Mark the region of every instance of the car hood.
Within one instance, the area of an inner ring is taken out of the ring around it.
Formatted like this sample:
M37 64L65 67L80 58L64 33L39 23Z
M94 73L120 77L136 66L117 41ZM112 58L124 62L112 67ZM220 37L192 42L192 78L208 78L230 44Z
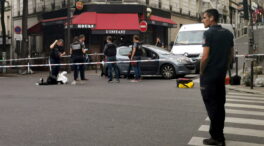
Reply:
M189 54L198 54L202 53L203 50L202 45L174 45L171 51L173 54L184 54L188 53Z

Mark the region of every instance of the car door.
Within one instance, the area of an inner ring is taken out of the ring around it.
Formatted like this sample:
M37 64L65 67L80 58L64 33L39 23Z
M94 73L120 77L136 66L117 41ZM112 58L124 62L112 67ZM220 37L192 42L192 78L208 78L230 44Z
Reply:
M142 74L147 75L156 75L158 71L159 63L159 61L152 61L158 59L159 59L159 58L158 54L153 51L152 50L145 47L142 47L142 55L141 60L143 60L143 61L140 66L141 68Z
M128 56L132 49L131 47L123 46L121 48L120 46L117 50L117 61L121 61L121 63L118 63L118 67L121 74L126 74L127 71L129 66L129 62L130 60Z

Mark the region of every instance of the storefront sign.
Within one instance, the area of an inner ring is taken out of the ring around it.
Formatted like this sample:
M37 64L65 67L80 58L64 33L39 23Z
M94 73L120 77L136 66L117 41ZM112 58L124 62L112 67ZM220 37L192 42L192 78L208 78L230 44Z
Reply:
M106 34L126 34L126 30L106 30Z
M147 31L147 27L148 23L145 21L141 21L139 25L141 33L142 32L146 32Z
M87 25L77 25L77 28L95 28L95 25L91 24Z

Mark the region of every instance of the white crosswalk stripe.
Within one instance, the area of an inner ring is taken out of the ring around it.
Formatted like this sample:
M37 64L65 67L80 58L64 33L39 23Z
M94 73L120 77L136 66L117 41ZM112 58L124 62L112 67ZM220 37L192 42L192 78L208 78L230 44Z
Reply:
M226 93L229 95L245 96L249 96L249 97L253 96L256 97L260 97L264 98L264 95L253 94L243 93L231 92Z
M264 101L264 98L259 97L255 97L241 96L231 96L227 95L226 97L228 98L239 99L246 99L260 101Z
M264 130L257 130L253 129L241 128L227 127L227 125L224 129L224 133L227 134L241 135L245 136L249 136L262 137L264 138ZM200 131L208 132L209 130L209 125L203 125L199 128L199 132Z
M244 93L228 92L227 96L227 103L225 104L226 108L226 115L224 132L227 138L228 136L229 135L236 138L235 140L229 140L228 137L225 145L232 146L264 146L264 95L260 95ZM207 137L193 136L187 145L204 146L202 141ZM201 125L199 129L198 128L198 133L203 134L208 133L209 129L208 122L205 124ZM261 139L261 140L255 142L256 138ZM210 121L208 117L204 120L206 121ZM243 137L249 137L245 140L243 140ZM245 141L250 140L252 141Z
M263 144L250 143L246 142L232 141L226 141L226 145L229 146L263 146ZM206 146L204 145L203 145L202 141L204 141L202 140L206 138L203 137L193 137L189 142L188 144L190 145L201 146Z
M264 105L264 101L251 100L237 99L227 99L227 101L234 102L248 103L263 103Z
M226 117L225 120L226 123L233 123L244 124L253 125L257 125L264 126L264 120L251 119L243 118L228 117ZM209 119L207 116L206 121L209 121Z

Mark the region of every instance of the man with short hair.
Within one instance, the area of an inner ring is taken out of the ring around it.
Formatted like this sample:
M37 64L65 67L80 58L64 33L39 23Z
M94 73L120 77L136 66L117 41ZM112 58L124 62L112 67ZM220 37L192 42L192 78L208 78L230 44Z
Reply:
M201 59L200 74L200 84L201 92L203 99L210 121L210 128L209 132L212 138L202 140L204 145L212 145L225 146L225 139L223 131L224 127L225 115L225 108L224 106L226 101L225 80L226 75L228 67L232 60L233 56L233 48L234 44L233 39L233 34L228 30L223 28L219 25L217 23L219 19L219 12L215 9L209 9L204 12L202 21L204 24L205 28L210 28L204 32L203 55Z
M55 40L50 46L51 51L50 52L50 63L53 64L60 64L60 58L66 54L64 50L63 44L63 40L61 39L57 40ZM58 75L60 70L60 66L58 65L54 65L56 66L51 66L51 73L54 78L57 78Z
M133 38L133 42L132 51L130 59L133 62L131 62L134 72L135 76L135 80L131 80L131 82L137 82L141 80L141 72L140 63L139 61L141 60L142 50L140 42L140 37L138 35L134 35ZM137 62L134 62L135 61Z
M116 45L114 44L113 43L112 37L108 35L106 39L107 43L104 48L104 54L107 61L108 62L115 62L116 60ZM114 69L115 73L116 80L119 84L120 80L119 79L119 71L116 63L107 63L108 77L109 80L108 81L109 83L112 82L112 68Z

